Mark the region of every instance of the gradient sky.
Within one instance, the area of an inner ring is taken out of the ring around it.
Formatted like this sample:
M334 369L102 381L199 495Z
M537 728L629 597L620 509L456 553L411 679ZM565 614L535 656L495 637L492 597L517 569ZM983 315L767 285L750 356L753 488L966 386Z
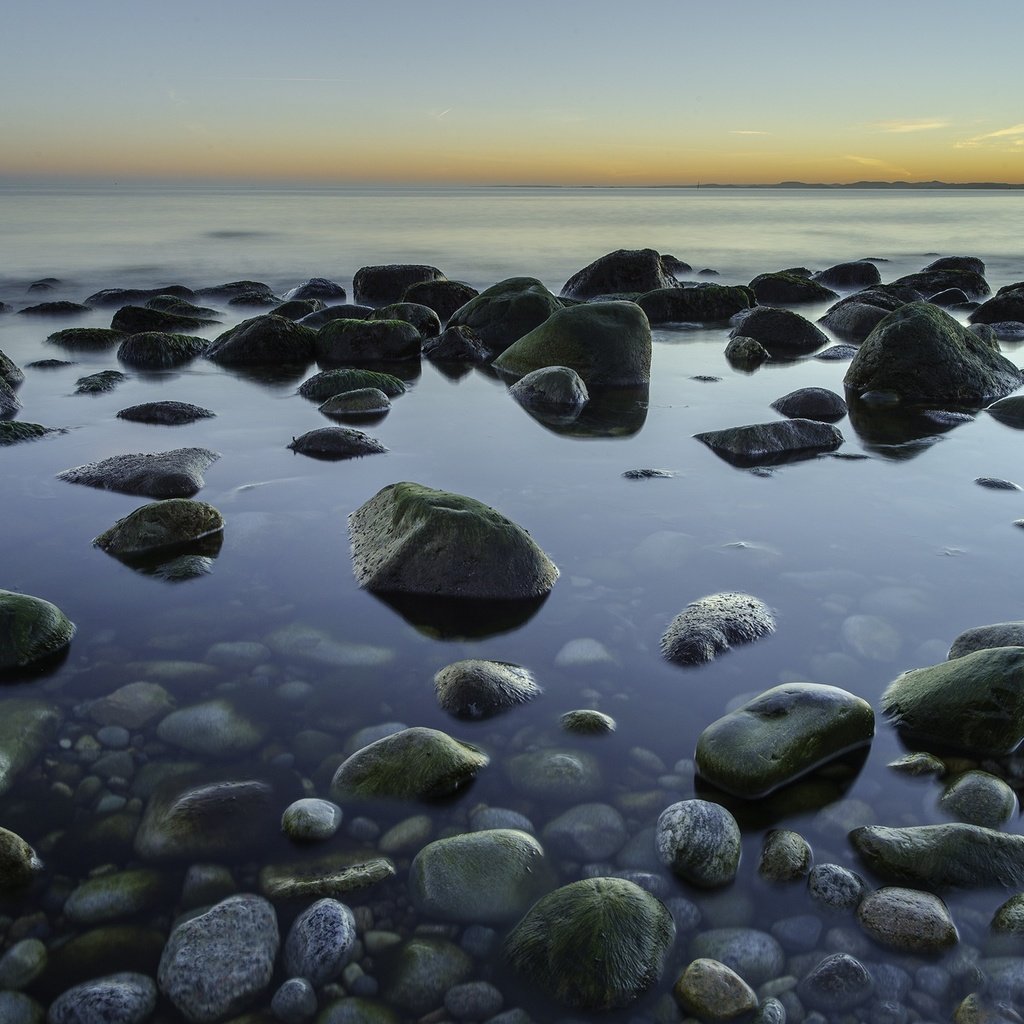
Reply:
M9 0L4 9L4 56L0 64L0 177L7 180L94 179L105 182L137 179L344 183L589 184L771 183L785 179L844 183L860 179L1024 182L1024 108L1021 71L1024 7L1019 0L989 0L976 18L962 2L750 0L547 0L459 0L266 3L261 0L89 0Z

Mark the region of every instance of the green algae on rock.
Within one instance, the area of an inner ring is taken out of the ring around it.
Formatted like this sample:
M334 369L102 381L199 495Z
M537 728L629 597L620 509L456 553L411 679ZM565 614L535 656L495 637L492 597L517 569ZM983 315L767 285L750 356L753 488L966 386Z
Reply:
M0 419L0 447L36 439L53 434L67 433L64 428L53 428L44 426L40 424L25 421Z
M563 303L538 280L530 277L517 277L500 281L482 292L453 313L448 322L449 327L464 326L472 329L489 351L499 353L541 324L556 311L563 308Z
M375 592L413 594L466 598L507 599L537 598L551 590L559 571L524 529L477 500L410 482L401 482L385 487L348 517L354 572L360 586Z
M57 606L40 598L0 589L0 672L25 668L65 649L75 635L76 627Z
M309 328L272 314L265 314L242 322L219 335L205 351L205 357L218 364L228 366L250 366L307 363L313 358L316 332Z
M94 539L94 545L117 557L130 557L185 546L221 533L224 528L224 519L215 507L206 503L184 498L173 498L141 506Z
M117 357L122 363L134 367L146 369L160 369L180 366L196 358L206 350L210 342L204 338L183 334L164 333L157 331L149 331L131 335L123 340L117 349Z
M872 741L874 730L874 711L866 701L840 688L821 684L797 682L775 686L705 728L697 742L695 758L699 775L724 791L748 800L764 796L826 763Z
M627 1007L658 981L675 937L675 925L663 903L629 880L605 877L581 880L562 887L539 899L508 936L503 947L506 958L521 975L564 1006L584 1010L606 1010Z
M528 702L542 691L528 670L515 664L481 659L465 659L453 663L440 670L434 677L435 693L441 707L457 718L474 719L487 718L516 705Z
M652 324L669 323L714 323L727 321L738 312L750 308L754 303L753 293L747 287L711 284L698 287L671 287L658 289L641 294L636 300Z
M359 368L337 368L319 372L302 383L297 391L301 396L314 401L324 402L335 396L359 389L374 388L382 391L389 399L402 394L408 389L401 379L390 374Z
M0 827L0 890L18 888L28 884L42 869L43 865L33 849L21 836L7 829Z

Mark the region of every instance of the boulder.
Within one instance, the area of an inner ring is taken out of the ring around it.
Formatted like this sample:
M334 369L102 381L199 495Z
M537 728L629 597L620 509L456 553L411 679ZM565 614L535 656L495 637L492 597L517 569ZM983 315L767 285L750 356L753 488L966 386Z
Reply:
M463 282L444 279L431 281L422 281L409 285L403 293L402 301L424 305L435 312L442 323L447 322L453 313L479 294L478 290Z
M831 289L862 289L880 283L881 279L877 266L869 260L859 260L834 265L812 276L812 280Z
M747 425L700 433L693 436L722 458L736 466L747 467L762 464L773 464L832 451L845 442L841 431L834 425L811 419L794 418L786 420Z
M915 302L906 304L880 321L861 346L844 379L846 389L859 397L868 392L887 392L897 396L898 401L910 404L948 404L974 407L1007 395L1024 383L1024 373L998 352L998 342L981 339L937 307L928 303Z
M65 428L53 428L38 424L20 420L10 420L0 419L0 446L5 446L41 438L48 435L66 433ZM0 415L3 415L2 385L0 387Z
M57 478L65 481L118 492L155 498L190 498L205 484L201 473L220 457L218 453L202 448L181 448L160 453L123 454L66 470L58 474Z
M542 692L532 674L526 669L514 664L480 659L465 659L446 666L434 676L435 696L443 709L457 718L472 719L487 718L520 704L528 702Z
M77 628L56 605L40 598L0 589L0 673L26 668L61 652L67 648L75 634Z
M854 749L870 743L874 732L874 712L866 701L838 687L812 683L785 683L770 689L705 728L698 739L695 756L697 770L702 777L724 791L748 800L760 798Z
M0 827L0 893L13 889L18 889L29 884L43 869L43 864L33 849L21 836L10 830Z
M173 334L154 331L132 334L123 340L117 349L117 357L121 362L133 367L145 369L164 369L184 365L203 353L211 343L205 339L185 334Z
M514 928L504 943L504 956L525 979L565 1006L585 1011L616 1009L629 1005L658 981L675 937L675 926L664 904L632 882L616 878L590 878L571 883L543 896Z
M847 405L843 398L828 389L816 387L807 387L798 389L783 396L771 403L771 407L781 414L790 418L807 419L830 423L843 419L847 412Z
M203 316L183 315L135 305L127 305L118 310L113 316L110 326L112 330L122 331L130 335L155 332L172 334L192 331L216 322L214 318Z
M364 319L374 312L374 307L365 305L343 303L338 305L329 305L324 308L308 314L297 321L303 326L317 330L326 323L334 319Z
M71 301L50 301L25 307L17 311L20 315L39 316L76 316L90 312L92 307Z
M730 337L742 336L755 339L774 357L787 357L808 354L828 344L828 337L804 317L793 311L776 307L758 306L741 317L730 333Z
M680 287L676 285L644 293L637 298L636 303L643 309L651 324L674 322L681 323L717 323L727 321L736 314L751 307L754 303L753 294L746 287L711 284L699 287Z
M575 370L562 366L546 366L528 373L510 386L509 393L523 406L544 411L551 410L569 413L580 411L589 400L589 393L583 380Z
M260 366L298 364L307 363L313 359L316 331L282 317L267 314L249 319L222 333L210 344L205 353L205 357L221 366Z
M337 395L363 388L375 388L392 398L404 393L407 389L403 381L393 375L365 369L351 368L338 368L323 371L312 376L302 383L298 389L299 395L314 401L323 402Z
M362 319L373 320L395 320L407 322L413 326L424 339L438 336L441 332L441 321L436 312L428 306L418 302L403 301L370 310Z
M464 326L449 326L439 335L424 342L422 348L423 356L437 362L453 362L483 364L490 360L490 352L471 328Z
M149 976L135 972L123 972L83 982L64 991L51 1003L47 1016L47 1024L146 1024L156 1007L157 995L156 983Z
M415 483L403 482L387 486L348 517L354 570L358 585L375 592L497 599L535 598L549 592L559 571L524 530L493 509L471 498L433 489Z
M325 460L340 460L387 452L387 448L374 438L361 431L351 428L339 426L315 428L295 438L287 447L298 453Z
M109 307L119 307L129 304L145 303L159 296L170 296L182 301L187 301L196 297L196 293L190 288L180 285L169 285L163 287L144 289L108 288L89 295L84 301L88 306L104 308Z
M93 541L94 545L117 557L127 557L143 555L154 551L188 545L223 532L225 522L219 511L211 505L189 499L169 499L142 506L117 522Z
M448 320L448 327L464 326L471 328L491 353L499 353L541 324L552 314L564 306L538 279L521 277L504 280L485 290L454 312Z
M419 282L444 280L445 276L438 268L425 265L409 265L399 264L361 267L355 274L353 280L353 289L355 302L375 306L380 306L401 301L407 288Z
M951 288L958 288L972 299L983 299L991 294L991 290L981 273L969 269L942 268L938 269L927 269L919 273L902 276L891 283L896 286L910 287L927 297Z
M987 648L1018 646L1024 646L1024 621L1012 621L971 628L961 633L954 639L947 656L950 660Z
M127 421L166 425L180 425L190 423L205 418L211 418L216 415L213 411L189 403L174 401L159 401L136 405L120 410L116 416Z
M923 268L923 272L928 272L942 270L950 270L967 271L978 274L984 275L986 267L983 260L977 257L969 256L948 256L936 259Z
M366 387L337 394L329 398L318 407L318 411L333 419L359 419L367 417L378 417L387 413L391 407L390 399L383 391L374 387Z
M345 302L347 296L345 288L336 282L320 277L313 277L285 292L284 298L288 300L303 300L308 299L335 300L335 304Z
M913 738L951 747L981 756L1000 756L1012 752L1024 738L1024 647L1014 646L982 649L936 665L905 672L889 685L881 699L883 709L897 727Z
M324 308L322 302L317 299L295 299L283 302L273 307L269 310L271 314L297 322L312 314Z
M91 395L107 393L114 390L118 384L127 379L126 375L120 371L110 370L105 370L79 378L76 382L75 394L86 394Z
M565 366L575 370L591 390L596 387L631 387L649 384L651 355L651 330L646 316L636 303L615 301L571 306L554 313L539 326L522 337L503 352L492 365L505 375L518 378L536 369L548 366Z
M955 945L958 940L957 930L943 901L931 893L896 887L884 887L867 895L857 908L857 919L864 931L880 945L906 953L927 955L940 952Z
M322 364L342 364L352 362L374 362L397 361L420 358L422 339L420 333L413 325L403 320L357 320L337 319L324 324L317 333L315 339L315 358Z
M135 868L88 878L73 890L65 902L62 913L76 925L93 925L122 918L129 918L158 906L170 895L168 881L160 872L149 868Z
M703 889L718 888L731 882L735 877L741 854L741 837L738 825L732 815L720 804L698 799L692 799L672 804L661 813L656 824L655 845L658 859L676 875L691 884Z
M969 314L968 319L972 324L994 324L1010 321L1024 321L1024 282L1017 285L1002 289L993 297L989 299Z
M390 798L399 799L435 799L451 795L471 782L479 770L489 763L489 757L478 748L434 729L416 727L402 730L371 743L352 754L336 770L331 783L331 798L341 804L350 799Z
M690 603L671 623L661 641L662 652L667 659L679 664L699 664L711 661L716 655L729 649L732 645L751 642L773 632L775 628L775 620L769 608L752 595L733 592L726 592L707 596Z
M305 978L317 989L340 976L342 971L351 958L356 940L356 923L351 908L336 900L324 897L312 904L295 919L288 933L284 946L284 965L288 976Z
M940 808L958 821L998 829L1017 815L1019 808L1015 791L1003 779L984 771L975 769L964 772L947 785L939 799Z
M601 257L572 276L562 288L561 295L575 299L584 300L604 295L641 293L678 286L677 281L661 256L653 249L636 250L618 250Z
M833 304L817 322L842 339L858 343L862 342L885 316L909 302L920 301L922 297L917 291L908 288L879 285L852 294Z
M47 343L55 344L67 349L85 351L103 351L111 349L126 338L126 332L101 328L72 328L59 331L49 335L46 339Z
M724 354L727 361L734 367L741 370L752 371L771 358L770 353L761 343L752 338L739 335L731 338L726 347Z
M758 302L765 305L782 305L827 302L837 299L839 294L829 288L808 278L786 271L758 275L748 284Z

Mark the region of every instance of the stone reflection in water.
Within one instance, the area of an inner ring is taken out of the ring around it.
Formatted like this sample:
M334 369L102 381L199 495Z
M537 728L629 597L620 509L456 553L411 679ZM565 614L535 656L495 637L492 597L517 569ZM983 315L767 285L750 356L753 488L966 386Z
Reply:
M637 434L645 426L648 410L649 388L645 386L633 388L589 388L590 399L580 410L567 412L531 405L522 407L530 416L553 433L568 437L585 438L626 438Z
M930 409L919 407L905 407L888 401L885 395L874 395L867 401L847 392L849 422L867 449L890 460L905 461L914 458L930 448L943 434L963 424L973 422L976 409Z

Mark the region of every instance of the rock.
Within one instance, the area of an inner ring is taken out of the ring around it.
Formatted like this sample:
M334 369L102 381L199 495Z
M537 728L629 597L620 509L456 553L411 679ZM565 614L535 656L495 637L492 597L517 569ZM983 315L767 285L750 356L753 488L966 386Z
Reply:
M954 639L948 654L948 659L959 658L983 649L1005 647L1024 646L1024 621L1012 621L971 628L961 633Z
M950 288L937 293L929 297L928 301L943 308L956 308L965 305L976 306L962 290L958 288Z
M466 981L473 972L473 962L470 956L453 943L440 939L425 937L414 937L401 946L383 989L385 999L415 1017L420 1017L442 1005L445 994L453 987Z
M320 277L314 277L307 280L285 292L284 298L290 300L316 299L345 301L347 297L346 289L336 282Z
M724 352L725 358L732 366L746 370L753 370L771 358L770 353L761 343L752 338L741 336L736 336L731 338Z
M284 964L289 976L306 978L316 989L338 977L351 958L356 939L356 924L352 911L344 904L332 899L320 899L297 917L289 931L284 947Z
M102 351L111 349L126 337L126 332L103 328L70 328L50 334L46 339L47 343L55 344L67 349L87 351Z
M997 908L990 925L993 931L1004 935L1024 936L1024 894L1018 893L1011 897Z
M376 1000L364 997L345 997L331 1002L323 1008L317 1019L316 1024L401 1024L401 1017L394 1009Z
M778 463L788 459L811 456L816 453L833 451L845 442L842 433L834 425L809 419L796 418L787 420L747 425L695 434L695 438L705 444L720 457L737 466L748 467L754 465Z
M389 829L377 840L377 847L380 852L390 855L418 852L433 837L434 823L428 814L418 814L405 818Z
M369 308L364 317L356 317L352 319L383 320L391 320L404 321L412 325L419 333L423 339L435 338L441 334L441 321L436 312L428 306L418 302L404 301L392 303L375 309Z
M621 849L628 839L627 824L619 811L606 803L585 803L570 808L548 822L543 831L542 838L546 847L555 855L566 860L589 862L607 861Z
M124 972L84 982L64 991L50 1006L47 1017L47 1024L142 1024L149 1020L156 1006L157 990L153 980L145 974Z
M939 805L943 811L959 821L996 829L1009 822L1018 813L1018 801L1014 790L1000 778L980 770L970 770L959 776L948 785L939 799Z
M384 392L374 387L361 388L335 395L321 404L318 411L334 419L374 417L387 413L391 407L390 399Z
M737 871L741 852L741 840L739 828L733 816L721 805L702 800L695 799L675 803L666 808L658 818L655 843L659 860L679 877L693 885L707 889L720 887L732 881Z
M39 316L74 316L83 314L91 311L91 306L68 301L52 301L33 305L23 308L17 311L20 315Z
M552 885L553 875L545 861L543 847L534 837L522 831L501 828L477 831L434 841L424 846L414 858L409 869L409 896L416 910L430 918L463 923L500 924L515 920Z
M413 325L403 320L358 320L336 319L324 324L317 333L315 339L315 356L321 364L343 364L351 362L372 362L397 361L420 358L422 339L420 333Z
M654 249L626 250L620 249L601 257L572 276L562 288L561 295L575 299L584 300L604 295L642 293L664 288L677 287L677 282L662 257Z
M781 414L791 418L800 418L833 423L843 418L847 412L846 402L837 394L827 389L815 387L808 387L798 389L785 395L771 403L771 407Z
M20 888L31 882L38 873L42 871L43 865L32 847L16 833L0 827L0 892Z
M998 293L970 313L968 317L969 322L973 324L996 324L1004 322L1019 322L1024 320L1024 283L1000 289Z
M229 897L205 913L177 925L170 934L159 965L158 982L161 992L194 1024L210 1024L241 1011L269 986L279 943L277 920L272 906L262 897L247 894Z
M599 387L634 387L648 384L650 378L651 334L646 315L635 303L614 301L571 306L555 312L545 321L504 350L492 365L504 374L517 379L536 369L548 366L565 366L577 371L589 390Z
M166 689L158 684L140 681L127 684L93 702L89 708L89 717L101 727L113 725L135 731L150 726L174 709L175 703Z
M1012 752L1024 737L1024 647L1001 647L979 650L936 665L903 673L882 693L882 708L897 727L912 737L949 746L978 755L1003 755Z
M858 289L867 288L880 283L881 279L877 266L868 260L859 260L835 265L814 275L812 280L829 288L840 289Z
M452 362L476 364L483 364L489 361L490 353L470 327L462 326L449 326L438 337L425 340L422 347L422 356L437 362Z
M867 895L857 908L857 919L864 930L875 942L900 952L925 955L939 952L958 943L958 934L944 902L932 893L896 887L885 887Z
M298 393L304 397L319 402L323 402L337 395L347 393L357 389L370 388L378 389L391 398L403 394L407 389L405 384L398 378L392 375L364 369L350 368L339 368L320 372L307 380L298 388Z
M806 840L797 832L780 829L771 829L765 834L757 873L765 880L776 883L786 883L806 878L811 868L813 856L811 849Z
M476 288L462 282L443 279L441 280L419 281L408 286L401 297L404 302L424 305L434 311L442 323L448 321L452 314L479 294Z
M661 647L663 655L673 663L689 665L706 663L735 644L748 643L774 632L775 621L770 609L755 597L743 593L728 592L707 596L692 602L672 621L662 638Z
M525 979L565 1006L586 1011L616 1009L629 1005L658 981L675 936L674 922L662 903L633 883L616 878L594 878L571 883L543 896L514 928L504 943L504 956Z
M448 321L448 328L463 326L470 328L491 353L499 353L541 324L553 313L563 308L562 302L535 278L519 277L501 281L482 292L453 313Z
M505 766L506 774L514 789L533 799L561 803L586 801L597 796L603 786L599 762L593 755L580 751L552 748L525 752L509 759Z
M204 486L203 471L220 457L218 453L202 448L181 448L159 453L122 454L57 473L57 479L103 489L155 498L189 498Z
M758 997L752 988L735 972L717 960L701 958L691 962L677 980L673 988L673 994L683 1009L703 1020L728 1021L751 1013L758 1008Z
M303 326L316 330L332 319L364 319L374 312L374 307L366 305L344 303L336 305L329 305L324 308L308 314L297 321Z
M21 409L21 403L14 391L5 381L0 380L0 417L9 417Z
M1024 374L998 352L998 343L981 339L937 307L927 303L913 302L901 307L881 321L862 344L844 379L847 390L860 396L871 391L894 393L904 403L948 403L954 405L980 405L1008 394L1024 383Z
M261 286L260 288L242 292L229 298L227 304L230 306L260 308L276 307L281 304L281 299L270 291L266 290L266 286Z
M282 814L281 825L282 832L294 842L302 843L323 841L332 837L340 826L343 816L341 808L332 802L317 798L304 798L290 804Z
M271 314L297 322L302 321L308 316L324 308L321 299L296 299L286 301L274 306L269 310ZM309 326L304 321L302 326Z
M270 1010L274 1018L286 1024L300 1024L314 1016L318 1008L316 993L312 985L304 978L289 978L280 985L272 998Z
M751 307L753 303L753 295L747 288L712 284L699 287L680 287L676 285L646 292L635 299L652 324L671 323L718 323L728 321L736 314Z
M339 426L316 428L295 438L287 447L298 453L325 460L340 460L387 452L387 448L374 438L361 431L351 428Z
M355 577L361 587L377 592L497 599L536 598L550 591L559 571L523 529L477 500L404 481L384 488L348 517Z
M127 379L126 375L119 371L105 370L79 378L76 382L75 394L103 394L114 390L118 384Z
M152 869L137 868L89 878L78 886L70 895L64 904L63 913L75 925L93 925L132 917L157 906L166 898L166 882L162 874Z
M859 875L840 865L828 863L813 866L808 875L808 892L816 902L832 910L840 911L855 908L868 891L868 885Z
M24 372L0 349L0 380L12 389L24 382Z
M589 400L589 393L583 380L575 370L562 366L548 366L529 372L509 387L509 393L521 404L530 408L578 413Z
M913 289L880 285L863 290L841 299L828 309L818 322L827 329L841 338L858 343L862 342L885 316L909 302L921 301L922 295Z
M65 650L75 635L76 627L57 606L40 598L0 589L0 675L32 666Z
M154 333L175 334L179 332L191 331L216 322L213 318L177 314L135 305L126 305L115 312L110 325L111 329L131 335Z
M226 698L217 698L188 706L172 712L161 720L156 731L160 741L210 758L231 759L256 750L266 737L268 727L248 716L238 705Z
M772 357L792 357L811 353L828 344L829 338L812 323L797 313L790 310L766 306L758 306L743 315L730 333L730 337L742 336L752 338L761 344Z
M445 280L444 274L437 268L425 265L409 265L400 264L361 267L355 274L353 280L354 297L356 302L376 306L402 301L407 288L419 282Z
M181 498L173 498L140 507L95 538L93 544L110 554L120 557L140 556L155 551L188 545L223 532L224 520L218 510L207 503Z
M748 800L763 797L828 762L870 742L874 732L874 713L869 703L840 688L814 683L787 683L772 688L707 727L698 738L695 757L698 774L725 792Z
M184 365L202 354L210 344L206 339L183 334L174 334L155 332L145 332L131 335L122 341L117 351L117 358L126 365L144 369L164 369Z
M458 718L471 719L487 718L515 706L529 701L542 692L529 670L513 664L477 659L467 659L450 664L434 676L435 693L439 704L444 710Z
M867 1001L874 991L874 982L871 975L860 961L846 953L834 953L822 959L800 983L797 990L800 999L807 1007L829 1013L849 1010Z
M949 887L978 888L993 886L1018 887L1024 885L1024 836L1004 833L972 824L953 823L899 828L864 826L850 832L850 842L866 865L887 881L928 889Z
M858 348L856 345L840 343L828 347L814 354L813 358L820 361L849 361L856 355Z
M967 271L981 275L985 274L985 266L984 261L977 257L969 256L948 256L938 258L927 265L922 272L929 272L941 270L950 270Z
M188 403L173 401L160 401L136 405L120 410L117 414L118 418L138 422L167 425L179 425L193 422L203 418L213 418L216 414L210 410Z
M51 428L39 424L16 420L8 420L0 419L0 447L36 439L49 435L67 433L63 428ZM2 388L0 388L0 410L3 408L3 401ZM0 416L5 415L1 410Z
M739 927L726 927L707 930L699 933L691 940L689 950L691 956L711 958L722 963L734 971L749 985L760 985L782 975L785 962L785 954L778 942L768 933L751 928Z
M817 302L827 302L838 298L837 293L821 284L807 278L787 272L777 272L758 275L750 282L749 287L754 293L758 303L766 305L784 305Z
M480 769L489 763L489 757L476 747L459 741L438 730L416 727L403 730L369 744L348 757L337 769L331 783L331 796L341 804L347 799L389 798L402 799L433 799L451 795L469 783Z
M483 981L472 981L453 986L445 995L444 1004L449 1014L457 1020L484 1021L494 1017L503 1007L504 999L499 989L489 982Z
M580 709L564 713L560 719L561 729L571 733L583 735L604 735L615 731L616 725L615 720L610 716L598 711L590 709Z
M324 665L340 668L374 667L386 664L394 658L394 652L390 649L336 639L327 632L296 622L278 629L264 637L265 645L279 655L314 665Z
M958 288L972 299L983 299L991 294L991 290L981 273L976 270L959 267L941 267L933 269L927 268L919 273L902 276L891 283L896 286L913 288L926 297L951 288Z
M47 969L48 955L45 944L37 938L25 938L15 942L6 949L0 959L0 991L11 990L20 990L27 987ZM0 1012L0 1021L5 1019Z
M313 360L316 333L308 327L294 323L285 318L267 314L246 320L219 335L206 349L205 357L222 366L249 366L303 364Z

